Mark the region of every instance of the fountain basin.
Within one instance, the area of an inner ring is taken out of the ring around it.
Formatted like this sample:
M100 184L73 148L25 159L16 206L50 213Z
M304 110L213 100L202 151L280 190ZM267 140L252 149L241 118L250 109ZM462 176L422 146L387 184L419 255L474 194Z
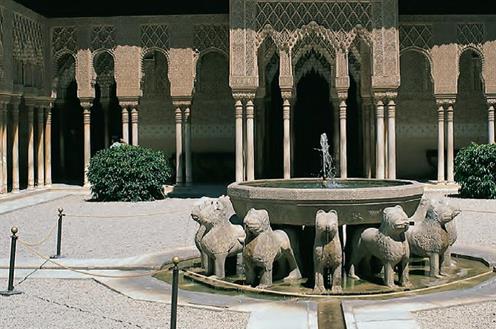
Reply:
M321 209L326 211L337 210L340 225L379 224L381 219L381 213L384 208L400 205L408 215L412 216L419 204L424 192L424 186L416 181L397 180L353 179L335 180L336 186L329 187L325 185L321 179L292 179L286 180L281 179L277 180L262 180L229 184L227 191L238 217L243 218L251 208L268 210L271 224L282 225L314 225L316 212Z

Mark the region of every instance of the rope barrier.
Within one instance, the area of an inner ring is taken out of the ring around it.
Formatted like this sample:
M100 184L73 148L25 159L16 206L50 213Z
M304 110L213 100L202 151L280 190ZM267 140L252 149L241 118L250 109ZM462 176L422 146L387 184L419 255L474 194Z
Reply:
M55 223L51 229L49 231L45 238L44 238L38 242L34 243L30 242L22 242L28 246L32 247L39 246L46 242L53 234L58 225L58 223Z
M21 239L17 241L28 251L42 259L51 263L59 267L69 271L85 275L94 277L111 278L121 279L132 278L138 278L156 275L156 274L166 272L170 269L164 269L152 271L145 273L136 274L132 275L120 276L101 274L91 273L87 271L75 269L64 265L54 260L49 257L43 255L33 248L26 244Z
M116 219L127 218L144 217L148 217L162 215L172 215L186 213L183 211L178 211L172 212L168 211L170 212L161 212L144 214L140 214L118 215L82 215L70 214L66 214L67 217L77 218L104 219Z

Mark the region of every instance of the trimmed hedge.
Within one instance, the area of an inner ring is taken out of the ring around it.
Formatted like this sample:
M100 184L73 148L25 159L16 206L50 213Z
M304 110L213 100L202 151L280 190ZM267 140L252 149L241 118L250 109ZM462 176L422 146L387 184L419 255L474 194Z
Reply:
M482 199L496 199L496 144L485 144L479 145L472 143L471 145L461 150L457 155L455 161L455 179L461 186L460 193L462 197Z
M88 171L88 179L91 185L91 191L94 199L100 201L151 201L164 198L163 187L171 176L172 172L171 166L162 152L142 147L123 144L97 152L91 159Z

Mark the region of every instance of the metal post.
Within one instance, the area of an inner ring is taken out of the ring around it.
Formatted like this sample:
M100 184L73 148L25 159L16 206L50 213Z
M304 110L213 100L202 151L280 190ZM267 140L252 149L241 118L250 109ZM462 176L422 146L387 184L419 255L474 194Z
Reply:
M174 264L173 271L172 290L171 311L171 329L176 329L177 315L177 306L178 288L179 270L178 265L180 261L179 256L178 258L177 256L172 259Z
M62 228L62 219L65 215L63 212L63 208L59 208L58 211L58 226L57 245L57 250L56 255L51 257L53 259L60 258L61 256L61 248Z
M0 295L7 296L18 294L20 294L20 292L14 290L14 274L15 264L16 246L16 242L18 238L16 235L18 232L18 228L16 227L12 227L11 230L12 235L11 238L11 246L10 265L9 270L8 287L7 291L4 291L0 292Z

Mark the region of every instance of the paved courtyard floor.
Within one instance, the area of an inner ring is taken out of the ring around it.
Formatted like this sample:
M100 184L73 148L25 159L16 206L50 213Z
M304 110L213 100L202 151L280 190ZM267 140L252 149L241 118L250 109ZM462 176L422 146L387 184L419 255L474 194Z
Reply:
M48 192L11 200L0 200L0 290L6 287L10 226L18 226L20 240L31 243L44 242L33 248L43 255L49 256L55 253L55 234L47 236L53 229L57 219L57 208L64 208L62 258L60 262L69 266L90 269L120 268L127 263L137 267L151 267L159 265L162 259L170 259L173 254L192 255L196 254L193 238L197 226L189 217L190 209L197 199L173 199L144 203L100 203L88 201L89 196L79 191ZM155 302L139 300L139 294L117 292L120 286L118 282L103 285L104 280L81 279L86 276L63 271L35 270L43 264L43 268L51 267L20 244L18 252L18 264L26 268L17 271L16 285L24 294L7 298L0 298L0 328L168 328L169 314L168 296L158 296ZM472 245L496 250L496 201L479 201L451 198L450 202L462 209L462 213L457 220L459 246ZM408 322L417 328L496 328L496 300L491 302L440 308L414 313L417 322ZM179 309L178 328L262 328L257 320L265 313L253 311L254 307L197 306L183 303ZM317 324L309 318L306 324L296 324L295 328L314 328ZM264 303L261 307L268 314L273 306ZM276 318L271 327L279 328Z

